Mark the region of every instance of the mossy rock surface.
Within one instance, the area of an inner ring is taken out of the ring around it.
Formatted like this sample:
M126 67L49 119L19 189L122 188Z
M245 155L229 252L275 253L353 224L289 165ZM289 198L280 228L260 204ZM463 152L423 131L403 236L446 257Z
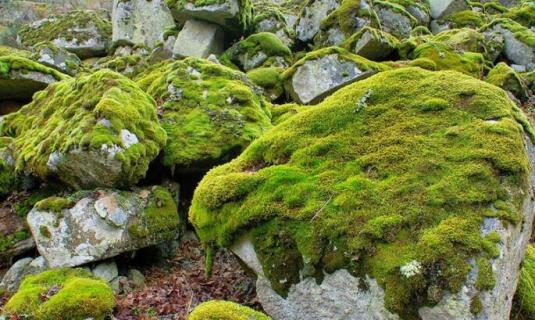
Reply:
M210 246L230 246L245 233L251 240L264 270L274 289L282 294L303 276L318 276L345 268L355 275L373 277L385 291L385 306L403 317L414 317L419 306L432 303L432 297L425 294L429 290L458 292L471 269L468 259L477 257L483 263L499 254L496 244L500 237L493 233L483 237L480 232L485 217L497 217L504 223L519 224L530 167L524 141L526 135L534 139L533 131L522 113L501 89L455 71L431 72L418 68L403 68L384 72L340 90L320 104L297 113L252 143L238 158L209 172L196 189L189 216L202 242ZM481 288L491 288L494 274L481 279ZM409 265L417 272L407 272Z
M89 318L97 320L104 320L111 314L116 303L111 287L104 281L94 278L89 271L81 269L53 269L37 275L31 275L25 278L18 291L6 304L2 312L5 315L11 315L27 319L44 320L61 320L65 319L82 320Z
M520 313L521 317L519 319L535 319L535 248L533 244L528 246L521 271L515 299L515 305L516 309L515 311Z
M17 171L30 173L45 179L51 176L56 176L65 183L75 188L126 186L134 184L145 175L150 161L156 157L166 141L166 134L158 122L154 100L129 79L109 70L102 70L91 74L85 74L74 79L70 79L55 83L35 95L33 101L18 111L5 117L0 130L3 135L13 137L14 153Z
M173 168L178 172L204 171L218 164L224 163L236 156L252 142L271 127L269 106L263 98L253 90L254 87L243 73L203 59L189 58L181 61L167 62L153 68L139 76L138 84L157 101L160 120L168 135L168 142L164 149L162 159L164 165Z
M192 311L188 317L188 320L270 320L271 318L262 313L236 303L227 301L220 301L215 300L206 302L199 305Z

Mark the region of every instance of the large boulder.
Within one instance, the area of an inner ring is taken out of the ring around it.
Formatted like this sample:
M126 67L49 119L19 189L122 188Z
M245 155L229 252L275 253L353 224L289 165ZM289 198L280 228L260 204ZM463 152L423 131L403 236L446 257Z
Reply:
M381 30L369 27L365 27L353 35L343 43L343 47L351 52L368 59L376 61L384 59L388 57L395 52L399 44L399 40L388 33Z
M166 139L165 132L158 123L154 101L133 82L125 77L109 70L101 70L91 74L85 74L75 79L70 79L55 83L35 95L33 101L18 111L3 118L0 129L3 135L13 137L14 155L17 171L30 173L43 178L56 177L76 189L100 187L129 186L144 177L151 160L157 156Z
M307 5L304 7L296 26L296 35L298 39L304 42L308 42L312 40L320 30L321 22L340 6L342 0L312 0L307 2Z
M112 27L110 22L103 12L78 10L60 15L54 15L44 19L29 24L22 27L18 34L20 43L25 47L31 47L43 41L49 41L60 47L72 52L82 59L106 55L111 38Z
M48 198L38 202L28 215L27 220L29 227L36 242L38 250L47 261L50 267L78 266L87 263L113 257L122 253L132 251L173 239L178 236L180 222L177 210L176 196L165 188L157 186L130 191L104 190L89 191L76 193L67 198L57 197Z
M261 96L255 92L254 87L243 73L203 59L188 58L181 61L165 63L139 76L138 84L158 102L160 120L168 135L168 142L163 151L162 160L164 165L171 168L177 173L204 172L214 166L228 161L236 156L252 142L271 127L268 105Z
M419 25L419 21L408 12L405 7L393 2L383 1L374 2L374 9L383 30L399 38L405 38L409 37L414 26Z
M287 46L292 48L295 43L295 33L294 28L303 6L307 3L304 1L295 1L275 2L268 0L258 0L253 1L254 7L253 13L254 17L252 21L252 29L254 33L267 32L275 34Z
M57 46L51 42L40 42L32 48L33 52L32 59L44 65L55 69L63 73L73 76L77 74L80 71L82 62L76 55L64 49Z
M0 57L0 99L10 99L26 101L31 100L34 93L45 88L52 83L69 78L68 76L56 70L31 60L18 55L6 55Z
M523 114L501 89L457 72L432 72L417 68L403 68L384 72L340 90L316 107L307 108L285 120L253 143L237 159L210 171L198 185L188 216L203 244L231 247L258 276L257 293L265 311L275 319L403 319L420 317L424 319L508 319L523 254L531 235L535 204L533 194L535 175L531 164L535 161L534 132Z
M165 0L166 5L168 6L174 18L178 21L183 23L191 19L202 20L219 25L231 32L239 34L250 27L252 16L252 6L250 0L226 0L216 1L194 0Z
M287 91L295 101L301 104L311 104L318 103L331 93L344 86L356 81L364 79L386 68L384 66L361 57L350 53L343 49L335 47L331 47L311 52L297 62L283 74Z
M113 26L112 39L113 45L145 45L149 47L153 47L159 42L163 42L163 35L166 29L175 25L172 15L163 0L113 0L112 24Z
M41 319L105 319L111 315L116 304L112 289L106 282L92 277L88 271L81 269L54 269L35 275L27 277L23 282L18 292L7 302L2 311L2 315L18 318Z
M177 58L189 57L206 58L212 54L220 55L224 48L224 33L221 27L215 24L199 20L191 19L185 22L183 29L178 34L173 49L173 56Z

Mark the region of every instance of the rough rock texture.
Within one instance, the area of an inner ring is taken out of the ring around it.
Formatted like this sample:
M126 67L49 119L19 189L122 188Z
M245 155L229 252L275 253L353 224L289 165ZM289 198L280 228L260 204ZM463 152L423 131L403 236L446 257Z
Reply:
M399 44L399 42L396 38L385 32L374 28L365 27L355 34L345 42L344 41L343 47L347 49L351 52L368 59L376 61L381 60L386 58L394 52Z
M139 189L132 192L108 190L98 190L94 192L85 192L74 194L68 199L49 198L38 203L34 209L28 214L27 221L40 253L47 261L51 267L78 266L90 262L102 260L122 253L139 249L165 241L174 239L178 236L179 220L175 198L170 192L160 186L151 188ZM60 201L64 204L57 206Z
M91 74L55 83L34 97L33 101L17 112L3 118L2 134L14 138L14 154L17 171L31 173L45 179L51 176L57 177L65 183L77 189L100 187L129 186L145 176L150 161L157 156L166 139L166 134L157 121L154 101L133 82L123 76L108 70L102 70Z
M50 42L41 42L36 45L32 48L33 52L32 59L44 65L55 69L61 72L72 76L77 74L81 67L82 62L76 55L64 49L57 46Z
M379 20L383 30L390 33L395 36L399 38L406 38L410 36L413 26L417 24L416 19L411 15L402 7L392 5L387 2L388 5L384 5L383 3L376 4L374 8Z
M46 270L48 267L46 260L42 257L34 258L24 258L14 263L9 269L4 276L0 284L0 289L4 290L10 293L15 293L26 276L40 273Z
M279 319L300 319L301 314L318 314L325 319L381 317L387 310L401 319L421 317L434 320L446 314L449 319L504 319L509 313L523 254L531 234L534 210L533 196L535 151L532 143L535 133L522 112L501 89L458 72L429 72L415 67L383 72L338 91L318 106L307 108L282 122L249 146L242 155L229 163L211 170L198 185L190 209L189 218L204 244L230 247L245 236L251 241L258 262L249 265L269 281L269 285L281 298L274 299L270 292L257 291L265 309ZM353 312L359 290L348 296L344 289L357 278L374 279L380 289L363 295L364 307ZM320 297L309 297L306 292L316 292Z
M23 57L15 55L8 55L4 56L0 56L0 99L19 99L25 101L30 100L34 93L45 88L50 84L67 78L69 77L55 70L33 61Z
M92 274L96 277L104 280L108 282L110 282L116 278L119 274L117 264L113 261L107 261L109 262L104 262L100 263L95 267L91 270Z
M113 0L112 25L113 26L112 39L113 44L118 45L130 44L137 45L145 45L152 48L159 42L163 41L163 36L166 29L175 25L173 18L169 10L162 0Z
M432 18L437 19L453 13L469 9L468 4L466 0L429 0Z
M111 24L105 13L92 11L72 11L62 15L56 15L43 19L24 26L19 32L19 40L21 44L26 47L31 47L43 41L49 41L58 46L74 53L82 59L101 56L106 54L111 38Z
M210 23L193 19L187 20L184 26L177 36L173 49L173 56L177 58L189 57L206 58L212 54L219 54L223 51L224 45L224 33L220 26Z
M358 56L351 54L344 50L333 47L310 53L295 64L287 71L283 75L286 81L286 86L287 90L295 101L302 104L311 104L319 102L324 98L338 89L353 82L364 79L382 70L382 66Z
M271 127L268 105L261 96L254 91L254 87L243 73L203 59L189 58L185 60L165 63L139 76L138 84L156 100L161 114L161 122L168 135L168 142L163 151L162 160L164 165L172 168L177 172L204 172L216 165L226 162L234 157L253 141Z
M340 5L340 0L315 0L310 2L305 7L299 20L296 26L296 34L298 39L304 42L307 42L313 39L315 35L319 32L320 28L321 21L325 18Z

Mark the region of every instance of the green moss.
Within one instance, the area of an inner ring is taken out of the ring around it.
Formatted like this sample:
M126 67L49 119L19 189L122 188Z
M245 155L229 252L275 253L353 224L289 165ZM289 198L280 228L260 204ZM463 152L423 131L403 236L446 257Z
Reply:
M59 213L65 209L68 209L73 207L75 203L71 200L66 198L58 197L51 197L40 201L35 204L35 206L38 210L45 211L50 211L54 212Z
M251 82L263 88L266 94L270 100L274 100L280 97L285 93L284 84L281 76L284 71L284 68L272 67L268 68L262 68L254 69L246 73Z
M49 238L51 237L51 233L49 229L45 225L41 225L39 229L39 231L40 235L44 237Z
M484 258L479 258L477 261L478 270L478 274L476 282L476 288L481 291L486 290L491 290L495 287L496 280L492 270L492 266L488 259Z
M486 81L503 89L512 93L518 98L523 101L528 99L527 91L527 87L522 78L510 67L505 63L501 62L494 67L489 73L487 77Z
M172 234L176 232L180 224L180 219L178 213L177 205L171 193L167 189L158 186L153 188L145 210L139 220L132 224L127 228L132 236L140 238L147 238L153 235Z
M245 74L203 59L189 58L180 61L164 63L146 72L138 77L141 88L151 95L157 102L162 124L168 135L168 142L164 149L162 160L164 165L176 169L177 172L204 171L217 164L225 162L235 156L261 134L271 127L269 107L265 100L254 92Z
M288 104L280 105L272 107L272 124L277 125L296 114L303 110L307 109L307 106L303 106L295 103L290 103Z
M479 296L476 296L472 298L470 305L470 312L475 315L476 315L482 312L483 311L483 307L480 299Z
M111 22L103 18L101 13L94 11L75 10L62 15L57 15L51 16L38 25L30 24L22 27L19 32L20 42L25 46L31 47L42 41L52 41L59 38L69 41L76 39L80 42L87 41L87 29L95 27L98 35L106 41L111 38L112 29Z
M15 246L18 242L22 241L31 237L31 234L26 230L20 230L15 232L8 235L0 235L0 256L3 252L4 253Z
M515 21L525 27L529 28L535 25L535 5L532 3L525 3L523 5L511 8L508 12L504 13L504 17Z
M270 320L271 318L264 314L247 307L238 304L233 302L212 300L212 301L205 302L197 306L188 316L188 320Z
M403 68L381 73L343 88L317 106L308 108L285 120L253 143L237 158L229 163L211 170L197 186L188 217L205 245L229 246L246 232L252 240L266 275L284 285L276 287L282 295L290 284L299 280L299 273L311 276L344 268L358 276L370 275L385 289L385 305L403 318L415 317L420 306L430 303L422 293L431 287L454 292L460 289L471 268L469 258L490 258L494 255L496 235L481 237L480 229L489 210L501 202L515 214L520 212L527 186L529 164L524 144L524 133L535 138L526 118L501 89L454 71L431 72L416 68ZM403 275L400 268L415 260L421 265L421 272L409 277ZM366 108L357 108L358 102L366 95Z
M146 58L139 55L130 55L128 56L110 56L99 59L94 65L93 72L100 69L108 69L122 74L130 78L133 78L139 74L149 68L149 63Z
M19 185L20 176L15 172L14 167L13 160L12 139L8 137L0 137L0 198L4 197L17 189Z
M523 264L520 274L518 286L514 301L516 309L524 316L526 320L535 318L535 248L533 245L529 245L527 249Z
M69 79L69 76L41 64L18 55L7 55L3 56L0 56L0 81L3 79L8 79L10 71L18 71L24 73L33 72L37 72L52 76L58 81L62 80ZM0 93L4 91L0 90Z
M37 275L27 276L22 283L18 291L4 306L3 314L42 320L60 320L64 319L81 320L88 318L92 318L96 320L103 320L112 313L115 303L113 292L109 285L105 282L92 277L90 272L82 269L53 269Z
M25 58L31 58L29 57L33 54L30 51L18 49L12 47L0 45L0 56L4 56L11 55L17 56Z
M373 39L381 44L381 48L373 48L381 51L383 47L388 47L392 49L392 50L396 49L399 44L400 43L398 39L386 32L374 28L368 27L364 27L347 39L341 46L342 47L350 51L354 51L355 46L364 34L369 34ZM373 52L370 54L374 54Z
M476 29L482 27L486 22L487 17L483 13L471 10L466 10L464 11L456 12L449 15L439 21L440 24L448 23L452 29L459 28L469 28Z
M105 183L117 185L131 185L144 176L148 168L149 162L157 156L166 139L165 131L158 125L154 102L150 96L140 90L135 83L124 77L108 70L102 70L89 75L85 74L76 78L55 83L35 95L33 101L16 112L5 117L0 130L3 135L14 137L14 153L17 171L32 173L45 179L54 174L47 163L53 153L67 154L73 150L102 150L104 145L111 147L116 146L122 148L114 155L122 164L123 175L116 181L109 181ZM61 180L78 189L85 177L82 171L58 176ZM121 137L122 130L127 130L137 136L139 142L129 147L125 146Z
M534 32L520 24L510 19L506 18L502 18L494 20L488 24L482 27L483 31L494 28L495 26L499 26L508 30L513 33L516 39L530 47L535 47L535 32Z

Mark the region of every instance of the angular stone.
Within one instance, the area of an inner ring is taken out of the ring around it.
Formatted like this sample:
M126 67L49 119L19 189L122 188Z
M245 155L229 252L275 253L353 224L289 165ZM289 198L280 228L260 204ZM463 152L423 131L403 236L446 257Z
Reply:
M470 9L466 0L429 0L432 18L437 19L444 17L449 14L461 11Z
M320 29L321 21L325 18L340 5L341 0L314 0L307 5L304 9L300 18L297 24L296 29L297 38L303 42L307 42L313 39Z
M224 34L222 30L218 25L198 20L191 19L186 22L183 28L178 35L173 50L173 54L175 58L188 57L206 58L211 54L219 54L223 51L224 41Z
M166 29L175 25L172 15L163 0L113 0L112 25L113 25L112 40L113 44L118 45L130 44L137 45L145 45L152 48L159 42L163 41L163 34Z
M17 291L21 283L26 276L40 273L46 270L49 267L43 257L34 258L26 258L19 260L11 266L4 276L0 284L0 289L6 290L7 292L12 293Z
M53 68L63 73L68 74L72 76L78 73L82 63L80 59L74 54L62 48L57 47L57 46L50 42L42 42L33 47L34 54L32 58L46 66Z
M374 61L381 60L387 57L396 50L399 41L387 33L377 29L366 27L350 38L347 42L346 47L352 52L358 55Z
M34 208L28 215L27 221L40 253L48 262L51 267L72 267L112 257L122 253L135 250L160 243L177 237L179 221L176 205L171 195L167 190L160 187L153 187L146 189L138 189L132 192L108 190L102 190L88 194L77 200L73 207L61 210L61 217L58 213L45 209ZM95 209L95 205L98 201L107 198L114 198L116 203L127 216L127 223L119 228L116 223L110 219L110 211L104 219Z

